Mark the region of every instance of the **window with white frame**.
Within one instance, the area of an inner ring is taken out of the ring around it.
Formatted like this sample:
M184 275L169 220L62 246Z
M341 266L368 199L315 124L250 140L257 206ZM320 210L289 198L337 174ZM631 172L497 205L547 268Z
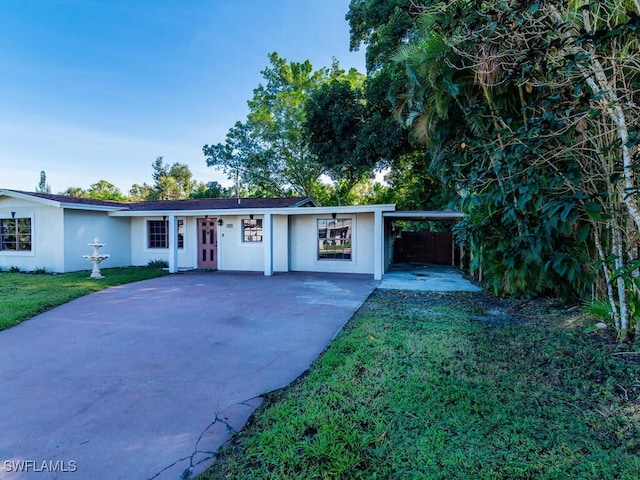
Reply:
M149 220L147 223L147 247L150 249L167 249L169 244L168 237L169 230L168 220ZM177 247L180 249L184 248L184 220L178 218Z
M263 223L262 219L243 219L242 222L242 242L263 242Z
M317 228L318 260L352 260L352 218L337 218L335 219L317 219Z
M32 227L31 218L14 218L10 219L0 219L0 251L6 251L27 252L32 250Z

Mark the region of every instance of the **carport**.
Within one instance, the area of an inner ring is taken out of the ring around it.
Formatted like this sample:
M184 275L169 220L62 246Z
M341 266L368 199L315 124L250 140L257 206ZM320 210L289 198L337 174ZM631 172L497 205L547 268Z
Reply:
M384 212L383 216L385 224L385 266L387 270L393 264L416 263L455 266L462 267L462 260L464 256L463 247L457 245L451 232L440 232L426 231L414 232L402 231L399 223L405 221L420 221L455 222L464 218L464 214L458 211L448 210L450 211L404 211Z

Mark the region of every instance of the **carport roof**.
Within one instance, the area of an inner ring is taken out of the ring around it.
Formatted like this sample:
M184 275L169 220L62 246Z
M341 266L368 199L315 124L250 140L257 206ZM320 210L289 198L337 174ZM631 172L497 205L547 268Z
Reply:
M386 218L390 218L398 220L459 220L464 218L464 214L461 211L447 210L445 211L402 211L384 212L383 215Z

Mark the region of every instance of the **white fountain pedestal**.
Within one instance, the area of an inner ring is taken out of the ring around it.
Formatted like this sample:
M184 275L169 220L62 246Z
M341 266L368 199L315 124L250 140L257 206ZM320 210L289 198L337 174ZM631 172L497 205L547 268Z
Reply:
M106 244L100 244L97 236L92 243L87 244L94 249L92 255L84 255L81 257L93 263L93 268L91 274L89 278L104 278L100 271L99 264L104 260L111 256L108 254L99 254L98 250Z

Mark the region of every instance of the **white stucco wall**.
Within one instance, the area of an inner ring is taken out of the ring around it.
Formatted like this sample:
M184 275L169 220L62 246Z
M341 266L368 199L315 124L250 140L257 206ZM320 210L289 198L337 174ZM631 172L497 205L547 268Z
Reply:
M169 257L169 249L148 248L147 220L164 220L160 217L137 217L131 218L130 238L131 258L132 265L137 266L146 266L150 260L163 260L168 261ZM184 248L178 250L178 269L184 269L197 268L197 221L195 218L183 217L176 217L185 221Z
M273 218L273 235L274 239L273 250L273 270L276 272L286 272L290 270L289 257L289 217L282 215L275 215Z
M367 213L353 214L341 213L337 218L353 218L352 249L352 260L318 260L317 219L331 219L331 215L300 215L290 217L290 238L290 270L295 271L305 271L374 274L374 213Z
M100 268L132 266L131 253L130 219L119 217L110 217L107 212L101 212L65 209L64 214L64 266L66 271L90 270L93 266L90 262L82 258L82 255L90 255L93 251L92 247L88 247L88 243L93 243L94 238L98 237L100 242L106 245L99 250L99 253L111 255L100 264Z
M24 271L30 271L40 268L44 268L49 272L59 273L64 271L64 260L63 247L64 243L63 222L63 211L59 208L41 205L21 199L16 199L9 197L0 197L0 218L12 218L11 212L15 212L15 218L31 218L32 232L32 250L28 252L22 252L0 251L0 269L7 270L13 267L17 267Z
M244 216L221 216L224 224L218 228L218 256L219 260L218 265L218 269L222 270L239 271L264 271L264 247L263 242L242 242L242 231L241 222L243 218L249 220L249 215ZM263 218L263 215L257 215L253 218Z

